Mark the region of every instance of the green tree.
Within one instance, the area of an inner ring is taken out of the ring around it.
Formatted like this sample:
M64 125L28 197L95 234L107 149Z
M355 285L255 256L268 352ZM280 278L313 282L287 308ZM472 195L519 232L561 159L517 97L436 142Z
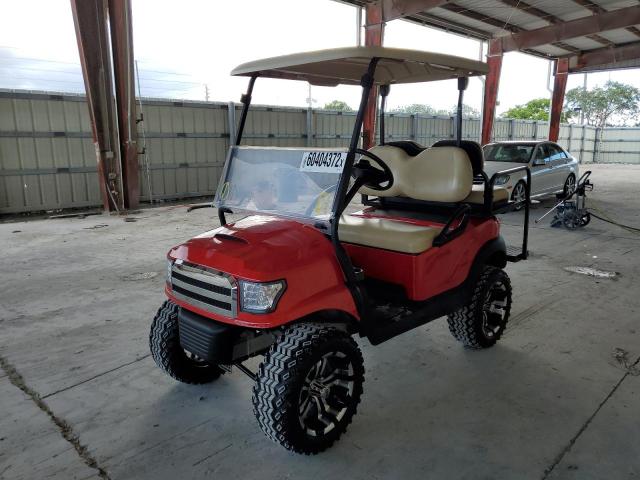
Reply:
M463 104L462 109L462 116L465 117L480 117L480 111L466 104ZM457 105L454 105L450 110L449 115L451 115L455 116L457 113Z
M332 110L337 111L350 112L354 110L345 102L340 100L334 100L330 102L325 104L323 108L326 110Z
M537 98L530 101L523 105L518 105L508 110L501 115L503 118L516 119L536 120L541 121L548 121L550 109L551 100L546 98ZM561 122L567 122L570 117L572 112L563 111L561 115Z
M597 127L602 127L615 123L633 123L637 122L640 114L640 90L634 86L614 81L608 81L601 87L596 87L590 90L580 87L568 91L566 95L566 105L571 110L578 109L582 112L587 123Z
M400 106L392 110L393 113L405 113L409 114L432 115L449 115L449 112L442 110L437 110L430 105L422 104L411 104L409 105Z

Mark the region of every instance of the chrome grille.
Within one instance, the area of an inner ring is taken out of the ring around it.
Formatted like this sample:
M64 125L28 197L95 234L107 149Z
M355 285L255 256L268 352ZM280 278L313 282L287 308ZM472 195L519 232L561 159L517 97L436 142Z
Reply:
M232 318L236 316L237 302L237 287L234 279L227 274L211 269L179 260L176 260L171 267L171 283L173 294L176 298L206 311Z

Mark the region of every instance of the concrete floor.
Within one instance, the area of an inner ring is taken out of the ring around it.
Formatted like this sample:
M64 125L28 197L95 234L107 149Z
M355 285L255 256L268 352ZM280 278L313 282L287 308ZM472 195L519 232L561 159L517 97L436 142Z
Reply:
M141 210L132 224L111 216L50 220L12 221L1 224L0 295L0 479L137 478L237 478L250 479L295 478L403 479L416 478L495 479L640 479L640 377L636 366L640 355L640 236L596 220L580 231L549 228L547 220L531 229L531 260L507 266L515 289L512 317L504 339L488 351L466 351L451 337L442 319L374 348L361 340L368 375L360 410L345 437L329 451L316 457L295 456L269 441L259 429L251 411L249 379L238 371L209 386L182 386L163 374L149 357L147 339L150 322L163 297L164 253L172 246L217 224L213 210L206 209L187 214L183 205ZM589 198L620 221L639 226L640 166L593 165L596 189ZM589 266L620 273L616 279L599 279L563 270L570 266ZM503 218L505 236L514 238L522 215L510 214ZM531 212L535 218L544 211L540 206Z

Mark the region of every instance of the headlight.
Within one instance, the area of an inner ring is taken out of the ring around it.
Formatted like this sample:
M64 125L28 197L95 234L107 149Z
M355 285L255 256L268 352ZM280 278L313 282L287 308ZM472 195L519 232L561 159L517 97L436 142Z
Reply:
M286 284L284 280L266 283L259 283L240 280L240 310L252 313L268 313L274 311L278 302L286 287Z
M510 177L509 175L500 175L497 179L496 178L495 185L503 185L507 183L509 181Z

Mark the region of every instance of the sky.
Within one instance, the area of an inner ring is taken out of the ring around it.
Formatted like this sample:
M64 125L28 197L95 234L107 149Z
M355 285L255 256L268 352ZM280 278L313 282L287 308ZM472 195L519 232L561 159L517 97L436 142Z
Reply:
M229 72L240 63L265 57L310 50L356 45L356 8L329 0L180 0L133 0L134 53L140 72L140 84L143 96L203 100L207 94L212 101L238 101L248 79L230 77ZM84 91L69 0L0 0L0 88L76 92ZM549 61L518 53L507 53L504 58L499 94L498 114L534 98L551 97L547 87ZM386 46L427 50L478 59L480 45L477 41L395 19L387 24L384 41ZM388 99L389 108L416 103L428 104L437 109L450 109L456 102L457 93L455 80L428 84L393 86ZM306 106L310 88L306 83L261 78L256 84L252 101L261 104ZM343 100L355 108L359 100L359 87L314 87L310 93L316 108L336 99ZM640 88L638 69L588 74L588 87L614 80L632 84ZM464 102L479 110L482 96L482 82L472 78ZM568 89L583 85L583 75L570 75Z

